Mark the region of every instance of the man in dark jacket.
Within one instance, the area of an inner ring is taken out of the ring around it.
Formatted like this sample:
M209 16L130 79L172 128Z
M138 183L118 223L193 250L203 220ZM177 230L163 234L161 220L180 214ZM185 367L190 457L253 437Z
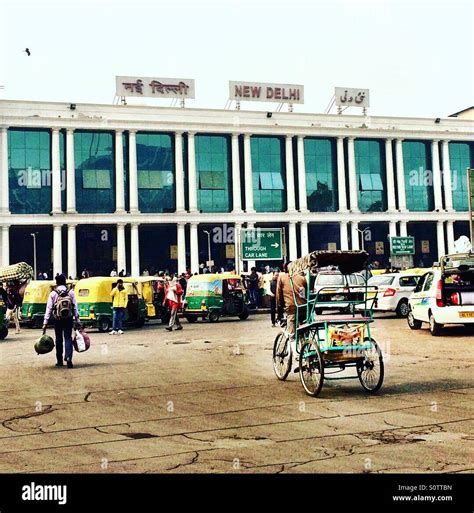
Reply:
M258 293L259 277L255 267L251 267L251 272L247 279L250 303L256 308L258 307Z
M271 296L270 301L271 317L272 327L276 326L277 319L282 319L283 309L282 304L277 304L277 289L279 273L277 270L273 274L272 279L270 283L270 288Z

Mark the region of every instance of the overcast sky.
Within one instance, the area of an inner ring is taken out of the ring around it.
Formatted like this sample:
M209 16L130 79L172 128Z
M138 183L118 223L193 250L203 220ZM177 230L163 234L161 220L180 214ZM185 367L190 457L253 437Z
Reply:
M466 0L355 1L265 0L132 0L127 1L97 0L70 0L52 1L0 0L0 84L5 86L0 98L73 102L112 103L115 91L115 75L194 78L196 82L196 99L188 102L187 106L203 108L224 108L228 95L228 80L303 84L305 88L305 105L295 106L295 111L323 113L336 86L370 88L371 115L443 117L474 104L474 2ZM269 104L252 103L242 104L242 109L269 109ZM170 100L149 100L150 104L169 105ZM30 58L22 51L27 47L32 51Z

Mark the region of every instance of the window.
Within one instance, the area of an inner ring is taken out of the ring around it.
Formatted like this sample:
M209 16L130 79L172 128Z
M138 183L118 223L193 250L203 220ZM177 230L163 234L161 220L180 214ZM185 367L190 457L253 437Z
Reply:
M369 140L357 139L354 143L355 150L356 172L358 179L359 192L358 193L358 202L360 210L364 212L384 211L386 208L386 197L384 189L385 171L385 159L383 143L377 140Z
M368 282L368 285L373 286L380 286L393 284L392 283L394 279L394 276L385 276L381 275L383 276L375 276L370 278Z
M431 170L431 150L429 142L419 141L403 141L403 157L405 176L405 185L407 208L413 211L428 211L433 210L434 206L433 195L433 187L430 183L429 176L430 178L429 170Z
M168 185L168 181L171 176L172 179L172 173L169 171L145 170L138 170L138 189L163 189Z
M284 148L282 139L277 137L255 136L251 136L252 177L254 201L254 207L257 212L283 212L286 208L285 177Z
M429 273L426 278L425 285L424 283L423 291L429 291L432 285L434 276L432 273Z
M106 169L102 170L98 169L83 169L83 189L111 189L111 182L110 171Z
M474 143L454 142L456 143L449 143L450 164L452 185L453 203L454 209L458 211L464 211L468 210L468 199L467 174L466 169L470 167L474 167Z
M416 286L418 281L419 281L419 277L417 276L403 276L405 277L400 277L399 281L399 285L402 287L414 287Z

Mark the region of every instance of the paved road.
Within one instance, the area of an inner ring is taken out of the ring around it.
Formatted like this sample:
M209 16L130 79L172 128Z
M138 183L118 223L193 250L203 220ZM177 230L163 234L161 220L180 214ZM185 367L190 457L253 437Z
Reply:
M266 317L258 315L246 321L222 320L213 325L200 322L191 326L184 321L184 331L168 333L160 324L130 331L121 337L92 333L92 349L75 357L75 369L54 368L54 354L36 356L32 347L39 331L27 330L0 343L0 472L150 472L472 472L474 412L472 371L474 338L459 328L452 328L441 338L432 337L427 330L411 333L405 321L387 317L375 321L373 337L383 343L387 358L385 386L376 397L364 393L357 380L325 385L319 399L305 396L297 374L292 374L287 382L279 382L274 376L271 361L272 341L276 333Z

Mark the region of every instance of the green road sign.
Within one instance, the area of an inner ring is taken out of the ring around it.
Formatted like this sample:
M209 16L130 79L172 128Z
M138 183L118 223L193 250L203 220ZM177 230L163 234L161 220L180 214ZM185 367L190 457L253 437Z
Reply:
M282 229L267 229L258 228L254 229L241 229L241 240L242 260L283 260L282 233Z
M409 236L407 237L391 237L390 242L391 240L391 254L395 256L410 255L415 255L415 244L414 237Z

